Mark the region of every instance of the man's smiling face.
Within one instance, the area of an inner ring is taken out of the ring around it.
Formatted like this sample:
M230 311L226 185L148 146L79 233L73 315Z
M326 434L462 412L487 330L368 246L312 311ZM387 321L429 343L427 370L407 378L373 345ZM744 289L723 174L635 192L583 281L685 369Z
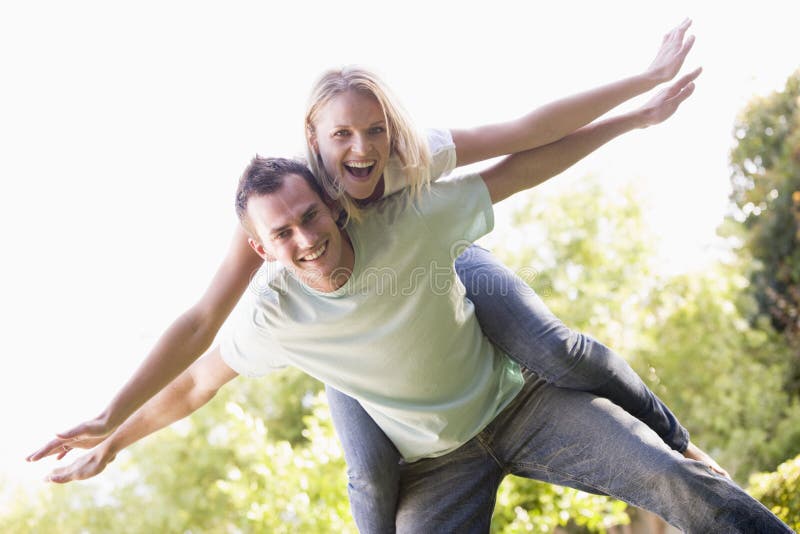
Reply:
M325 292L334 291L344 284L352 271L354 260L352 247L342 231L338 226L331 210L301 176L290 174L284 177L282 186L276 192L250 197L247 206L247 215L260 243L251 240L251 245L258 254L270 261L277 261L294 272L300 281L314 289Z

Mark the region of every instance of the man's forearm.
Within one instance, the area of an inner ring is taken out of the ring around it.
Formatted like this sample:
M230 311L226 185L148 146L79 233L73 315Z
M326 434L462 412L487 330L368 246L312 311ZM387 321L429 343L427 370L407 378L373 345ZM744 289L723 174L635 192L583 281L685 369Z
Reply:
M215 391L198 388L190 370L183 373L164 388L131 416L107 439L104 445L112 456L127 447L145 437L189 415L204 405L213 398Z
M192 413L208 402L223 385L238 375L223 361L219 348L211 351L201 358L146 403L105 439L94 437L65 440L57 437L27 459L33 461L55 454L59 454L59 459L75 448L93 448L90 451L76 459L72 464L54 469L49 476L49 480L56 483L65 483L75 480L81 480L95 476L104 470L108 463L112 461L118 452L150 434Z
M197 324L191 311L178 318L161 337L149 355L110 403L101 416L107 423L109 428L115 428L124 422L129 416L185 370L211 345L214 333Z

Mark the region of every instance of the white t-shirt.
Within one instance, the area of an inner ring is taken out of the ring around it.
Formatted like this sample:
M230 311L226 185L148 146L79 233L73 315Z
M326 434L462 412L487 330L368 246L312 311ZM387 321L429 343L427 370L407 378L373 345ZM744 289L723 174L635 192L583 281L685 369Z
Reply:
M222 357L237 373L255 377L291 364L357 399L393 442L407 461L441 455L456 449L483 429L515 396L523 384L519 367L493 346L483 334L453 268L454 258L470 243L492 229L493 207L483 180L477 174L436 182L415 201L407 195L394 195L365 210L363 222L348 224L347 231L353 244L355 256L354 272L348 282L336 292L322 293L301 284L288 269L260 273L234 313L222 341Z
M446 175L456 167L456 158L455 145L450 130L442 129L430 129L425 132L431 156L430 175L432 180L437 180ZM388 161L384 173L384 197L406 188L409 184L400 162L396 157L391 157Z

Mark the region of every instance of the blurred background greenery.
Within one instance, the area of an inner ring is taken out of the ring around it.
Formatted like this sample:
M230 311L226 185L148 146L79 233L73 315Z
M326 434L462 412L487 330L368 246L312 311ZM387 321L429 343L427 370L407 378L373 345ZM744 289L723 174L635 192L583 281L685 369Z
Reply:
M797 530L800 526L800 196L800 70L789 77L784 90L755 100L742 112L733 132L737 143L731 154L731 210L718 229L731 250L724 260L702 272L665 277L653 263L653 238L644 224L636 187L613 191L588 178L564 188L530 192L513 217L516 231L528 241L506 246L508 235L492 235L491 246L500 258L529 281L557 315L574 328L590 333L622 354L691 431L693 440L726 467L735 479ZM288 370L263 380L237 380L197 414L123 452L98 480L17 492L0 513L0 531L18 533L168 533L355 532L347 500L344 461L331 425L320 383ZM604 532L628 523L635 514L621 502L530 481L508 478L500 490L492 530L498 533L564 530L571 532Z

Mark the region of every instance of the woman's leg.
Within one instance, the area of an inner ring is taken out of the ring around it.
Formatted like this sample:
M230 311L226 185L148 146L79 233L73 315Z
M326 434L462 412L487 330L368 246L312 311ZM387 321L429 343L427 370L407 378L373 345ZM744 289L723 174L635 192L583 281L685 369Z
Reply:
M399 463L401 456L393 444L357 401L330 386L325 386L334 427L342 444L348 469L348 492L353 516L360 533L365 534L375 533L383 534L395 532L395 519L399 487Z
M473 245L457 258L455 265L458 275L466 289L466 295L473 303L483 331L492 342L516 361L556 386L588 392L609 399L649 426L672 448L680 452L685 451L689 440L688 433L670 411L621 357L599 342L567 327L551 313L545 304L528 285L484 249Z

